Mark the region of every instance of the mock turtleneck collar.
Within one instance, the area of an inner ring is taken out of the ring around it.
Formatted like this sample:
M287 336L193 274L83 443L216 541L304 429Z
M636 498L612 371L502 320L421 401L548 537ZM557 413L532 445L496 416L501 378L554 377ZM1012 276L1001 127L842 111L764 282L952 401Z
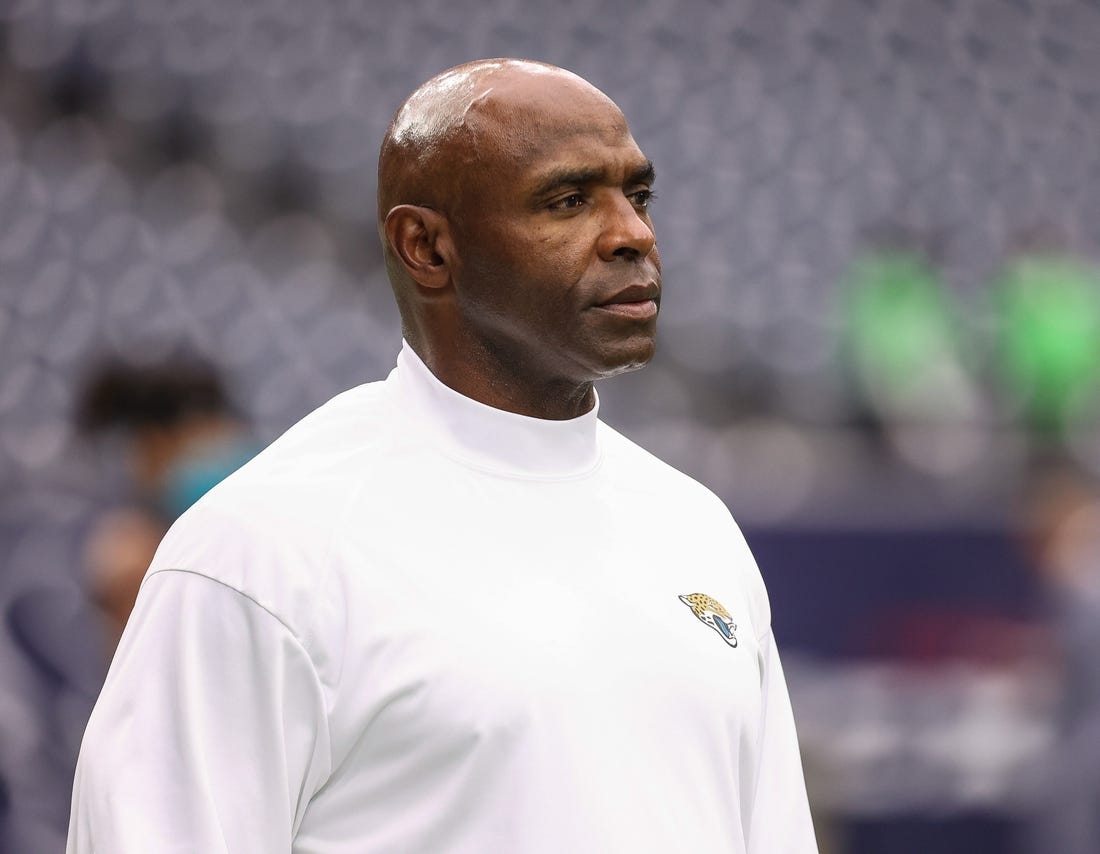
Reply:
M545 420L517 414L492 407L458 393L438 379L404 340L396 368L391 375L403 400L412 408L418 426L450 456L482 469L524 477L545 478L576 477L593 469L601 459L597 434L598 396L592 409L579 417L566 420Z

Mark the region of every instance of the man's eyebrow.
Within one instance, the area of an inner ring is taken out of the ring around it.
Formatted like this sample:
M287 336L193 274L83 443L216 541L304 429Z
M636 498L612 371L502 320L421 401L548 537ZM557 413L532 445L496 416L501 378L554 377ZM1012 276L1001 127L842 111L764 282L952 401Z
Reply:
M539 179L532 194L538 197L546 196L564 187L577 187L607 181L609 172L604 168L567 168L551 171ZM647 160L635 168L628 176L627 184L652 183L656 174L652 161Z
M535 186L534 195L540 196L548 195L557 190L564 187L583 186L599 181L607 175L606 170L599 168L564 168L552 171L542 177Z
M651 160L647 160L636 168L630 176L628 183L633 184L651 184L655 179L655 171L654 166Z

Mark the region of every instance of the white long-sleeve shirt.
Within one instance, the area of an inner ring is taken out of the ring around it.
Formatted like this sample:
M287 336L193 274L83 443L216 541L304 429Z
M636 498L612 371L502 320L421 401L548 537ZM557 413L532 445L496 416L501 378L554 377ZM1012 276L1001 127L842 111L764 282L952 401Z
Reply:
M598 421L596 410L570 421L543 421L492 409L444 387L406 346L388 380L355 388L318 409L196 505L169 531L152 564L84 738L73 798L68 854L440 854L721 851L731 854L811 854L816 853L788 695L771 631L768 598L751 554L723 504L709 492Z

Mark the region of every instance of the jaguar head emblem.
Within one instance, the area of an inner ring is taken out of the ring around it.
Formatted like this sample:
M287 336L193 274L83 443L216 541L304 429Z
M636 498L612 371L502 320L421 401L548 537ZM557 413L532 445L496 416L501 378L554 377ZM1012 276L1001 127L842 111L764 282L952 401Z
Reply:
M698 619L715 630L730 647L738 647L738 640L735 634L737 627L728 611L716 600L702 593L694 593L687 595L680 595L678 598L689 607Z

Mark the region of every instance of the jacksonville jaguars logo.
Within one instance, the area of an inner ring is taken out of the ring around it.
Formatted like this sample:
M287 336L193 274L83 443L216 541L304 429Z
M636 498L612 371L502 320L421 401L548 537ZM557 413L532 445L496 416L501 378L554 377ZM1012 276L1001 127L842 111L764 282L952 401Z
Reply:
M689 607L698 619L715 630L730 647L738 647L738 641L735 633L737 626L726 609L714 599L702 593L694 593L689 595L680 595L678 598Z

